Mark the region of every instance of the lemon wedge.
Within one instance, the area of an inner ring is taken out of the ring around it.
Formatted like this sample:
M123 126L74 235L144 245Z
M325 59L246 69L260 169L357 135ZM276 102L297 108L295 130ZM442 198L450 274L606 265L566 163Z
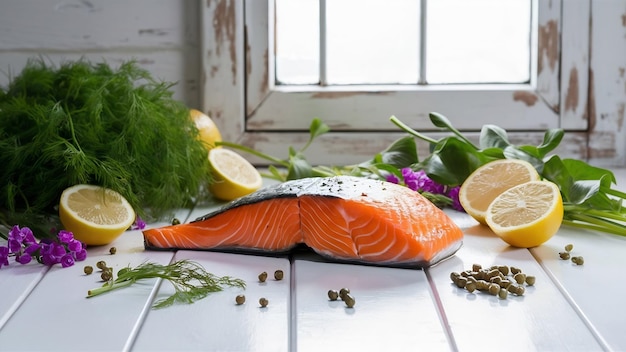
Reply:
M124 197L117 192L99 186L80 184L65 189L62 193L59 206L59 214L60 220L65 229L72 232L75 238L88 245L102 245L109 244L130 227L135 220L136 215L132 207Z
M512 159L502 159L493 161L483 165L477 169L464 181L459 190L459 201L466 212L480 223L486 224L485 219L487 209L493 200L503 192L513 187L526 182L540 180L540 176L534 167L528 162L522 160Z
M208 188L214 196L222 200L230 201L251 193L261 188L262 184L262 178L259 172L251 163L238 153L232 150L224 148L214 148L209 151L209 160L211 167L214 180Z
M489 206L486 213L486 222L493 232L509 244L516 247L528 248L538 246L550 239L559 229L563 219L563 205L561 193L557 185L548 181L532 181L511 188L496 197Z

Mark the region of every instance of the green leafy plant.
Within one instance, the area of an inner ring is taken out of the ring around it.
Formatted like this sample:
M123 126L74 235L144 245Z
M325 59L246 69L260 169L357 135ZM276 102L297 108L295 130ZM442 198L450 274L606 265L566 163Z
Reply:
M565 132L560 129L550 129L545 132L543 142L537 146L525 145L517 146L509 142L506 130L494 125L483 125L480 135L479 145L475 145L452 125L446 117L437 113L430 113L430 119L433 125L452 134L437 140L433 139L411 128L393 115L390 121L412 136L430 143L431 154L412 168L425 170L429 177L441 184L451 186L460 184L478 167L492 160L505 158L526 160L534 166L542 177L558 185L564 202L564 224L576 227L585 228L626 236L626 211L622 203L626 198L626 194L612 187L616 182L614 174L608 170L592 166L583 161L574 159L562 159L557 155L549 155L560 143Z
M189 260L181 260L165 265L150 263L144 263L134 268L128 267L119 270L117 278L112 278L104 283L102 287L96 288L88 291L87 298L94 297L109 292L127 287L141 280L158 278L169 281L174 287L175 293L168 297L154 303L152 308L157 309L168 307L177 303L182 304L191 304L207 296L211 293L221 291L226 287L237 287L245 289L246 285L243 280L234 278L228 276L220 277L206 271L203 266L196 262Z
M4 224L10 225L18 223L37 229L47 220L54 221L60 195L65 188L80 183L95 184L115 190L124 196L141 216L159 216L173 209L188 205L195 197L199 197L204 186L211 181L206 148L196 138L198 131L189 117L189 108L172 98L171 83L158 82L134 62L125 62L117 70L104 63L94 64L83 60L66 62L57 67L48 65L41 59L29 61L20 74L13 78L6 89L0 89L0 207ZM46 231L38 231L38 235L46 235Z

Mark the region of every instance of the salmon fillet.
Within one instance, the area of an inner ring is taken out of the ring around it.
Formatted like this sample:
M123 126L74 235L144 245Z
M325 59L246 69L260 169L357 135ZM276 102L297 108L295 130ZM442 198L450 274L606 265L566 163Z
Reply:
M334 260L393 266L424 267L430 266L454 254L462 246L463 232L444 212L418 193L406 187L382 181L348 176L337 176L328 178L310 178L290 181L264 188L250 195L243 197L189 223L143 230L145 249L181 249L236 250L270 252L285 252L298 245L304 244L323 256Z

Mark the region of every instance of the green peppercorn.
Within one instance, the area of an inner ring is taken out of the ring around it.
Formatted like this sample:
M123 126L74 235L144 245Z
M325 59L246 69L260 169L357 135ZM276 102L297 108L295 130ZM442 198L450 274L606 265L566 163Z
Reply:
M260 273L258 276L258 280L261 282L265 282L267 278L268 275L267 272L263 271L265 272Z
M108 270L103 270L101 274L101 278L103 281L107 281L111 280L113 276L112 272Z
M452 282L455 282L457 278L461 276L462 275L458 272L451 272L450 274L450 278Z
M267 307L267 306L269 303L269 301L265 298L263 297L259 299L259 303L262 308Z
M116 247L112 247L109 249L109 253L112 255L116 254Z
M472 270L473 272L477 272L481 270L482 268L483 267L479 264L473 264L472 266Z
M535 276L532 276L530 275L526 277L526 283L528 286L532 286L534 285L536 280Z
M343 300L344 300L346 295L350 293L350 290L347 288L341 288L339 292L339 297Z
M570 259L570 255L569 252L559 252L559 255L561 259L566 260Z
M489 285L488 292L493 295L497 295L501 288L498 284L492 283Z
M177 218L173 218L171 224L174 225L179 225L181 223L179 219Z
M456 285L460 288L464 288L466 285L468 281L469 280L465 277L459 277L456 282Z
M500 265L499 267L498 265L498 270L505 276L507 276L509 273L509 267L504 265Z
M331 301L336 301L339 297L339 292L336 290L331 289L331 290L328 291L328 296Z
M245 295L241 294L240 294L235 297L235 301L237 305L241 305L245 303Z
M513 276L514 275L518 273L522 272L521 269L511 266L510 268L510 272Z
M508 297L508 293L507 289L503 288L501 288L498 293L498 295L500 299L506 299Z
M93 270L93 267L88 265L84 267L84 272L87 276L88 275L92 274Z
M346 293L343 299L343 300L348 308L353 308L355 304L355 299L351 294L347 293Z
M106 268L106 262L101 260L96 263L96 267L102 270L105 268Z
M519 284L523 284L524 283L526 279L526 275L520 272L520 273L515 274L513 277L515 281Z
M275 280L282 280L284 276L284 274L282 270L277 270L274 272L274 276Z
M568 244L564 247L565 251L570 252L573 250L573 244Z
M571 258L572 262L573 262L578 265L582 265L584 264L584 260L582 256L576 256Z
M474 282L469 282L469 280L465 287L466 290L471 293L475 291L477 287L477 284Z

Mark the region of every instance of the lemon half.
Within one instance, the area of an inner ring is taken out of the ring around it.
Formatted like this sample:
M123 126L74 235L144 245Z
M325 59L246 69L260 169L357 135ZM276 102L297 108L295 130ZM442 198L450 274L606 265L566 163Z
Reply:
M493 161L483 165L477 169L464 181L459 190L459 200L462 206L467 213L482 224L486 224L485 219L487 209L493 200L503 192L513 187L526 182L539 180L540 176L534 167L528 162L522 160L512 159L503 159Z
M557 185L548 181L532 181L511 188L495 198L488 208L486 214L486 223L496 235L512 246L525 248L536 247L550 239L560 228L563 218L563 205L561 193Z
M251 163L238 153L232 150L224 148L214 148L209 151L209 161L211 165L212 175L214 179L209 188L212 194L217 198L229 201L249 194L261 188L262 184L262 178L259 172Z
M61 196L59 207L59 214L60 220L65 229L72 232L75 238L88 245L102 245L109 244L130 227L135 220L136 215L132 207L122 195L115 191L98 186L92 185L79 184L65 189Z

